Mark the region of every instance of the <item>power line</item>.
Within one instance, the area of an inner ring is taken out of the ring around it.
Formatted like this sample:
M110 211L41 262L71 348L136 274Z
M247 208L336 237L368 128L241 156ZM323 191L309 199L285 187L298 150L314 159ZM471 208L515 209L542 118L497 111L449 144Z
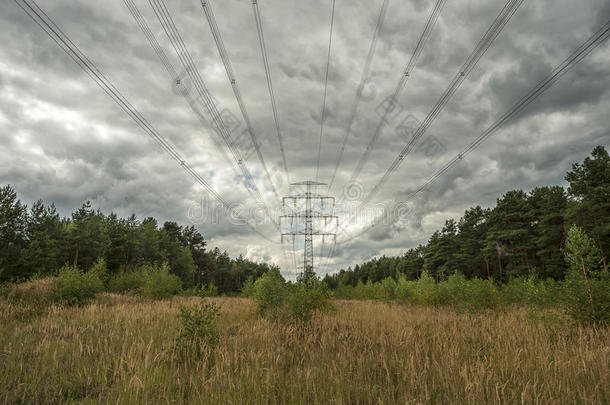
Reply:
M150 123L123 95L106 77L101 71L72 41L55 23L41 7L33 0L15 0L16 4L53 40L89 77L151 138L198 183L211 195L233 214L237 214L229 202L227 201L210 186L208 182L199 175L190 164ZM267 238L253 227L247 220L240 218L254 231L263 237Z
M179 76L164 50L159 44L143 16L133 0L124 0L124 3L132 16L143 33L162 64L171 81L180 82ZM197 107L197 103L189 97L189 93L185 88L178 93L183 96L193 113L205 128L211 127L207 119ZM219 152L223 155L227 162L239 177L240 173L235 167L231 158L216 137L210 137Z
M160 60L163 66L172 79L178 76L178 74L164 51L156 40L146 21L133 1L134 0L124 0L124 3L139 27L146 37L149 43Z
M266 214L270 219L279 231L279 226L270 212L255 184L252 176L243 157L232 141L230 131L225 124L212 99L210 93L193 60L172 17L163 0L148 0L150 4L188 75L194 83L199 95L204 102L204 106L209 114L212 118L212 124L216 127L216 132L220 135L231 152L237 165L241 170L243 175L246 180L245 187L249 193L264 209Z
M355 214L373 198L387 181L390 176L399 166L402 161L412 149L416 142L420 138L442 110L448 101L489 48L493 42L523 2L523 0L508 0L500 12L475 47L473 51L451 81L448 87L443 93L440 98L424 120L415 132L411 139L398 155L382 177L367 196L363 199L354 213Z
M172 80L176 78L177 74L167 56L157 41L154 35L151 31L146 21L133 1L134 0L124 0L127 7L141 29L147 38L149 43L157 55ZM187 91L181 91L180 93L184 96L192 110L204 126L209 126L207 120L196 107L196 104L189 100ZM273 191L277 195L275 188L266 168L263 159L262 163ZM252 135L253 133L248 117L246 112L245 119ZM253 140L253 143L259 153L259 157L262 158L257 142ZM221 146L217 144L219 151L226 155L225 151ZM285 251L281 252L286 260L286 255ZM216 144L216 138L212 138ZM238 101L240 101L241 97L238 97ZM240 105L243 106L243 101Z
M353 172L347 185L354 184L359 176L365 164L368 160L373 149L382 131L388 115L391 111L391 107L395 105L400 95L412 73L427 41L444 5L447 0L437 0L427 20L423 31L418 39L415 49L401 75L389 101L390 105L386 109L378 124ZM343 202L343 195L340 201Z
M333 28L334 24L335 6L335 0L332 0L330 27L329 39L328 48L325 78L322 108L321 111L321 116L320 133L319 140L317 161L316 170L316 175L315 177L317 182L319 175L319 171L321 152L322 141L324 130L324 125L326 113L326 104L328 81L330 63L332 44Z
M370 73L370 67L376 48L380 32L384 22L387 10L389 4L389 0L384 0L377 21L373 36L363 68L359 85L358 85L355 97L351 105L349 118L345 133L334 170L327 189L330 191L341 163L343 154L347 143L364 89Z
M209 26L218 50L234 94L237 101L249 134L266 177L276 197L279 198L272 179L270 175L259 145L255 132L253 128L240 91L235 74L233 70L229 56L224 44L221 33L218 27L212 7L212 0L201 0L201 4Z
M277 135L283 162L284 170L288 183L290 183L289 173L284 149L282 133L280 128L278 112L274 93L266 47L262 22L258 5L257 0L252 0L252 4L257 30L257 34L261 52L270 99Z
M498 119L443 167L438 171L424 184L409 195L414 196L426 190L440 177L452 167L477 148L488 138L499 129L521 112L532 102L545 91L550 87L604 41L610 36L610 21L606 23L559 65L546 77L542 80Z
M465 157L471 153L492 135L522 112L530 104L553 85L565 74L572 69L583 59L595 49L610 36L610 21L607 22L590 37L562 62L552 70L550 74L540 81L522 97L515 103L490 126L466 146L431 177L416 189L407 195L403 202L411 201L419 194L427 190L441 177ZM379 224L377 220L362 233L367 232Z

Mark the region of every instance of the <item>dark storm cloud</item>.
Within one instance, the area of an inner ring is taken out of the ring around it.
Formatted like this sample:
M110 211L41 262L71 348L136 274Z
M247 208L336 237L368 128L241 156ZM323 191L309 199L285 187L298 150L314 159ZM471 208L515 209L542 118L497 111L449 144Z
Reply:
M430 127L424 138L442 144L442 153L432 157L416 148L371 202L389 207L403 201L409 214L361 233L363 227L353 230L358 237L338 245L326 272L383 254L398 254L423 242L448 218L460 216L466 208L478 204L489 206L507 190L549 184L565 184L563 177L573 162L582 160L596 144L609 144L610 54L607 44L601 46L517 117L413 201L405 198L493 122L610 17L610 4L603 0L582 1L526 1ZM268 223L257 228L275 241L271 243L225 217L195 215L208 196L105 95L13 2L2 5L0 45L0 184L11 183L26 202L40 198L55 202L66 215L88 198L103 210L197 225L207 238L232 253L282 264L285 276L293 274L291 254L284 257L275 228ZM122 1L97 2L57 0L40 3L62 28L153 125L174 145L224 198L231 202L252 204L226 151L219 151L219 138L197 118L183 97L173 90L176 78L168 77ZM314 177L320 126L330 5L327 1L307 2L271 0L260 3L281 127L292 181ZM422 122L505 2L501 0L471 0L446 4L401 97L404 112ZM430 0L415 0L407 2L391 1L374 58L365 96L361 101L331 194L340 195L380 120L378 105L391 93L405 68L434 3ZM328 181L333 172L382 1L337 1L319 180ZM282 194L288 193L250 3L244 0L211 2L262 152ZM243 121L198 1L167 1L168 7L201 74L222 110L234 116L243 131ZM364 192L369 191L406 143L391 123L384 128L359 178ZM184 72L147 1L135 1L178 73ZM247 142L239 146L257 180L262 180L262 169ZM280 206L269 189L262 192L271 209Z

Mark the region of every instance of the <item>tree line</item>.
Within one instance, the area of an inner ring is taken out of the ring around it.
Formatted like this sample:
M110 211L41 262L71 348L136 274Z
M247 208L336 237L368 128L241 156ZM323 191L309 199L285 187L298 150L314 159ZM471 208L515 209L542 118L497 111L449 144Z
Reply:
M569 267L562 252L565 244L567 231L574 224L585 230L594 240L602 256L602 266L607 268L610 245L610 158L604 146L597 146L582 163L575 163L565 177L569 185L567 190L560 186L538 187L529 192L514 190L508 192L498 199L495 208L474 207L467 209L461 218L447 220L442 229L434 232L426 244L407 250L403 255L395 257L382 256L323 278L332 289L342 284L355 286L360 282L378 282L390 277L396 280L402 275L409 280L418 280L424 271L438 282L447 279L451 274L459 273L468 278L493 279L499 282L506 282L517 277L533 275L541 279L564 280Z
M35 276L55 276L61 267L68 265L88 271L100 258L104 260L110 276L146 265L157 266L167 263L171 272L179 277L184 288L214 284L221 294L240 292L245 281L257 279L273 266L254 262L243 257L233 258L218 248L206 250L207 242L201 233L193 226L180 226L175 222L169 221L160 226L157 220L151 217L140 220L134 215L122 219L114 213L105 216L99 209L95 210L88 200L68 218L60 217L54 204L46 205L40 199L29 208L18 199L16 191L9 185L0 188L0 282L25 280Z

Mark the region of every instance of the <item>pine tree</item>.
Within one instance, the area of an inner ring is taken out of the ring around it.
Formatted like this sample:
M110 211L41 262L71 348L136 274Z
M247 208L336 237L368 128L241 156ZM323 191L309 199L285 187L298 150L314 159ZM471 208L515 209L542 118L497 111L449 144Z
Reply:
M86 269L90 267L97 259L105 255L110 245L110 239L108 236L103 215L98 211L94 211L91 207L91 203L87 200L78 210L72 214L72 221L68 229L68 244L69 250L73 255L73 262L74 266L80 266Z
M528 274L535 264L535 247L532 230L533 219L527 195L523 190L514 190L506 193L502 198L498 199L496 207L491 210L488 219L489 228L486 237L485 255L491 262L495 255L496 263L494 278L504 281L511 277Z
M29 276L35 273L46 275L51 274L62 265L61 244L65 243L64 227L54 205L45 208L42 200L38 200L31 208L27 224L27 236L29 243L27 249L24 251L26 264L24 274Z
M27 245L27 207L18 200L16 193L10 185L0 188L0 280L6 280L22 278L27 275L24 269L24 255L22 254Z
M467 277L471 277L490 278L489 263L484 257L483 252L485 237L487 230L487 225L486 221L489 214L489 210L476 206L465 211L464 215L459 221L457 226L458 230L457 237L458 250L456 254L456 266L459 271Z
M567 270L567 266L561 253L565 238L564 212L566 207L567 201L564 189L558 185L554 187L540 187L535 189L530 193L529 198L534 225L533 230L536 249L537 273L542 279L546 278L563 279Z

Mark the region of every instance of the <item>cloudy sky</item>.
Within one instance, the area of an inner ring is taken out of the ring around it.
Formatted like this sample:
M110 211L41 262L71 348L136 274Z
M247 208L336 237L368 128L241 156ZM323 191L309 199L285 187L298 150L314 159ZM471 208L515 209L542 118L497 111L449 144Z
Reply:
M193 110L186 99L196 97L180 62L148 0L133 0L179 77L170 77L122 0L95 2L80 0L39 0L39 5L155 128L240 215L254 218L257 233L233 218L151 140L13 1L3 1L0 21L0 184L11 184L25 203L41 198L56 205L64 216L88 199L103 211L196 225L212 245L258 260L277 262L289 278L295 273L290 245L280 246L279 232L257 207L223 141ZM422 138L423 143L408 156L357 221L340 234L332 259L316 257L319 273L329 272L383 254L397 254L426 241L432 232L473 205L491 206L502 193L515 188L528 190L538 185L565 184L563 177L572 162L581 161L597 145L610 145L610 44L603 44L507 125L437 181L429 191L408 202L400 199L424 182L484 130L610 18L610 3L606 0L525 0L473 71L466 78ZM342 221L379 179L409 139L395 129L400 120L423 121L506 2L502 0L447 0L399 100L399 115L389 120L347 198L340 198L380 119L379 106L392 92L410 58L435 2L431 0L389 1L370 72L334 185L317 189L344 202L336 208ZM331 8L331 1L259 0L290 181L315 180ZM332 177L383 0L336 0L319 181L328 183ZM214 13L260 147L280 197L303 190L287 185L250 0L213 0ZM232 136L272 217L281 215L279 199L265 183L262 167L247 136L237 140L245 126L201 6L198 0L166 0L167 6L201 76L225 118L233 117ZM364 233L383 206L401 210L398 223L395 215ZM328 256L332 244L314 240L316 254Z

